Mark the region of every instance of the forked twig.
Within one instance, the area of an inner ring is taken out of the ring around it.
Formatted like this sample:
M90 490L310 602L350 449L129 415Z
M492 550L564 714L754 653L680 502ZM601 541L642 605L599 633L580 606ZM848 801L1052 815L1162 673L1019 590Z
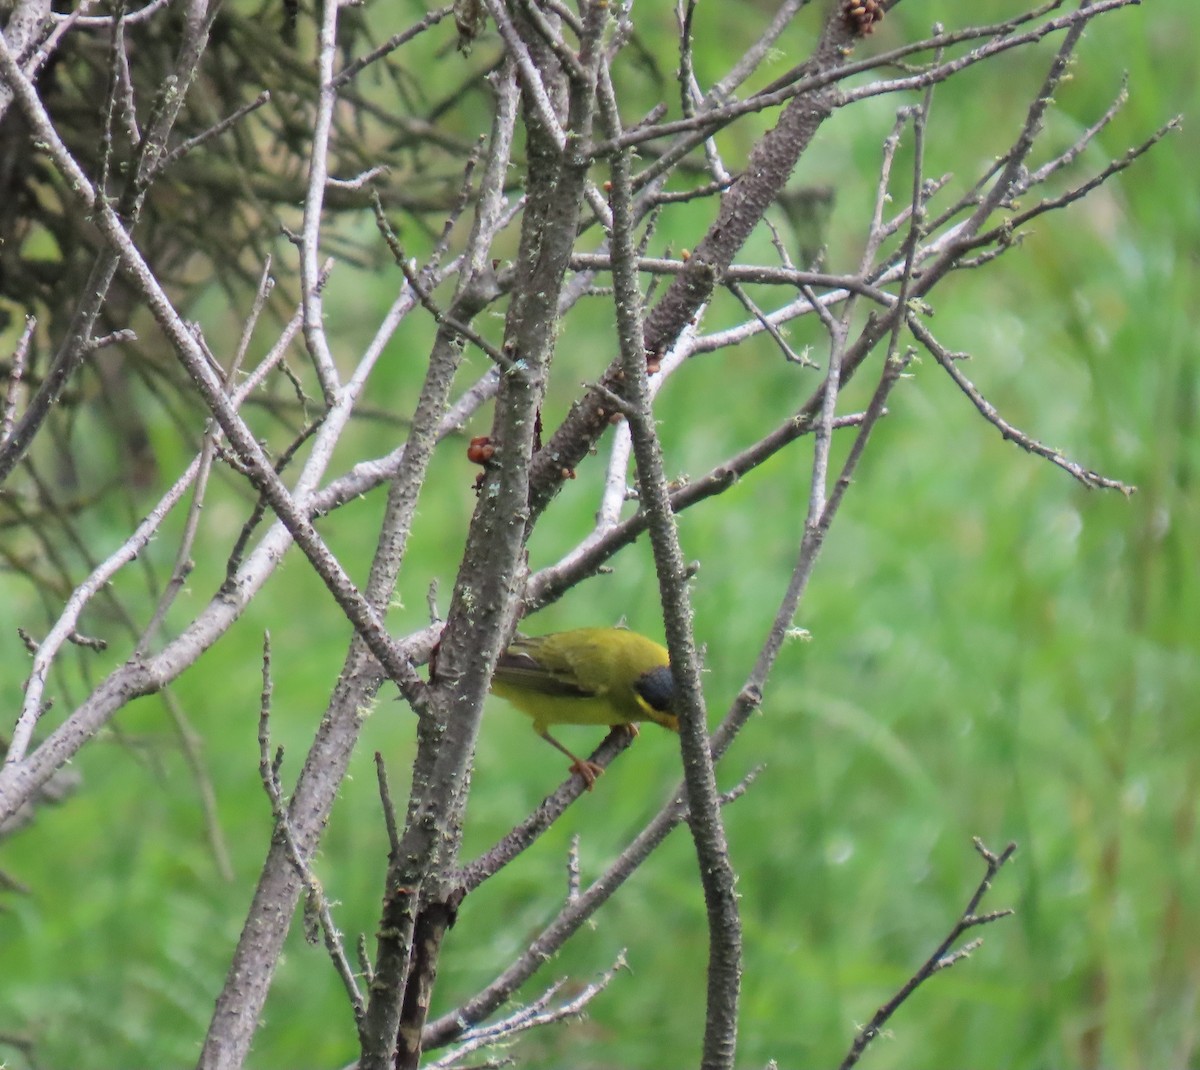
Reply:
M1012 842L999 854L992 853L977 836L972 842L986 864L986 872L952 929L924 963L887 1002L880 1007L867 1025L862 1027L838 1070L848 1070L856 1064L867 1047L878 1036L886 1023L921 984L934 974L953 965L969 955L982 941L977 940L952 951L953 945L966 932L1015 913L1012 909L1004 909L980 915L975 912L997 873L1011 859L1018 846Z

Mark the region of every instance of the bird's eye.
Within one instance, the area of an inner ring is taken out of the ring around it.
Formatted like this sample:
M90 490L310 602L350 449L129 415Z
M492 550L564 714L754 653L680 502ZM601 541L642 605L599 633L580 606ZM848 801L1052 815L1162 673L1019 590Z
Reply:
M662 666L644 673L634 685L635 690L652 709L662 713L673 712L675 701L674 681L669 666Z

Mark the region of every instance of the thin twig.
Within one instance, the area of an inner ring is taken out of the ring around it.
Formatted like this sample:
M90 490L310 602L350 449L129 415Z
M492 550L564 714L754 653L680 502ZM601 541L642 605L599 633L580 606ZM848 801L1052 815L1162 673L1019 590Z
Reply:
M271 650L269 633L264 633L262 664L262 687L258 730L260 779L270 800L276 835L286 847L291 861L307 890L309 900L318 918L326 949L345 988L356 1020L360 1022L365 1012L365 1004L353 970L346 955L340 932L336 928L329 905L320 882L299 849L292 831L290 820L279 777L284 755L283 747L278 748L272 757L269 724L273 686L271 671Z
M6 443L12 434L22 378L24 373L30 341L37 322L35 317L27 315L24 328L14 349L9 371L2 412L0 412L0 445Z
M533 1028L562 1021L580 1018L588 1005L606 988L618 971L626 967L625 952L621 951L611 968L595 981L583 987L581 991L571 999L554 1007L549 1005L564 983L556 982L535 1001L511 1013L501 1021L467 1031L456 1048L444 1057L429 1064L427 1070L451 1070L467 1055L481 1048L507 1042L519 1034Z
M849 1051L839 1066L839 1070L847 1070L856 1065L864 1051L879 1034L886 1023L920 985L935 973L952 965L969 954L970 948L962 948L951 954L951 949L960 936L971 929L1011 915L1013 910L998 910L982 916L975 912L999 870L1010 860L1016 850L1016 843L1011 843L998 855L988 850L979 839L975 837L974 846L985 862L986 872L951 931L922 965L889 1000L878 1009L870 1021L860 1029Z
M380 752L376 751L374 756L381 804L388 836L390 851L394 854L399 848L400 841L396 813L391 798L385 762Z
M933 335L915 314L910 313L907 319L908 327L985 419L997 429L1006 441L1012 441L1028 452L1044 458L1065 471L1089 489L1116 489L1127 497L1136 492L1137 487L1106 476L1072 461L1061 452L1045 445L1023 432L1001 416L999 412L981 393L961 370L959 364L966 354L952 353L939 343Z
M385 57L447 17L453 10L452 4L429 11L425 17L407 29L396 34L370 52L349 63L333 80L332 87L336 90L347 83L368 66Z

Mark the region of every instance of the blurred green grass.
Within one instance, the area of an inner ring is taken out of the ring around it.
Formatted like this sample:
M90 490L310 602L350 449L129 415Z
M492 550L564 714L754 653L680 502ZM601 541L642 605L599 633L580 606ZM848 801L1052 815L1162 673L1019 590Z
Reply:
M1187 128L1090 201L1048 220L998 265L954 279L937 295L934 327L946 345L972 353L967 372L1013 422L1086 464L1139 486L1132 500L1080 490L1062 473L1001 441L929 360L899 388L838 521L798 620L813 638L787 647L762 709L720 770L725 787L762 763L758 783L727 812L747 940L739 1065L835 1066L861 1024L938 942L982 873L969 839L1021 844L984 906L1015 906L1017 916L984 930L984 947L922 990L865 1058L870 1067L1195 1067L1200 960L1200 874L1196 846L1200 673L1195 324L1200 218L1192 168L1200 145ZM36 1034L40 1067L175 1066L193 1061L269 836L269 811L256 775L257 660L263 628L271 627L278 675L273 729L293 774L322 711L348 635L338 621L310 611L324 596L297 560L175 691L203 738L236 880L219 879L190 775L159 703L143 699L77 761L84 790L4 846L0 867L31 887L0 914L0 1030ZM690 844L681 830L531 986L530 994L560 975L589 981L627 947L630 966L592 1006L587 1023L533 1034L513 1052L529 1067L645 1067L694 1063L704 1015L704 914ZM562 902L569 837L579 833L584 877L596 876L669 792L679 769L673 738L649 727L600 784L520 862L467 901L440 971L435 1013L447 1009L503 968ZM803 525L807 447L798 447L682 523L685 552L702 565L694 585L698 637L707 645L707 695L714 718L735 696L773 612ZM1092 170L1198 99L1188 0L1158 0L1091 29L1049 128L1062 144L1106 107L1127 68L1132 98L1083 163ZM661 428L671 470L695 474L809 393L816 381L758 343L699 363L662 395ZM386 850L370 754L384 752L399 796L412 750L411 715L388 697L372 714L317 865L348 937L374 933ZM282 964L250 1066L335 1066L353 1056L351 1015L325 957L295 934ZM484 723L464 852L482 851L560 781L563 762L498 702ZM471 502L469 466L448 442L430 480L392 623L398 632L423 620L426 583L436 576L446 599ZM960 162L990 158L1018 120L1024 96L1007 87L1038 76L1046 50L976 72L967 92L938 95L930 140ZM837 183L832 264L852 263L858 222L896 100L837 115L799 179ZM647 546L640 542L616 559L616 570L535 618L531 631L616 620L656 633L656 594ZM588 525L601 465L592 461L548 515L534 545L534 566L549 561ZM330 329L352 352L395 281L340 274L332 282ZM601 303L564 343L549 412L609 358ZM381 503L375 495L322 523L336 549L361 562ZM901 39L962 8L936 3L900 6L879 31ZM397 405L420 370L400 354L380 371L379 400ZM0 699L15 709L25 662L13 634L4 636ZM201 560L180 616L207 598L223 562ZM37 619L34 594L0 575L13 620ZM717 11L723 43L744 32L730 5ZM731 407L730 382L756 393ZM978 18L1015 8L981 3ZM662 234L679 248L695 236Z

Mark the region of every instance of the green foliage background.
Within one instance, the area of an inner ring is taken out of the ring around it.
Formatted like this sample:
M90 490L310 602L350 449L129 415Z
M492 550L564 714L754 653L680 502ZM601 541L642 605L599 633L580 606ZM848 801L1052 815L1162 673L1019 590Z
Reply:
M946 932L982 872L969 840L1021 845L986 904L1018 912L985 932L984 947L921 991L864 1060L871 1067L1195 1067L1200 1056L1200 871L1196 826L1200 772L1200 532L1194 296L1200 289L1196 133L1185 127L1124 176L1067 212L1039 222L1023 245L986 270L959 275L936 293L934 326L943 342L973 355L966 371L1011 421L1091 467L1139 486L1133 499L1084 491L1061 472L1003 442L932 363L918 364L895 396L831 537L798 621L812 636L787 648L758 715L720 770L726 787L760 764L759 780L727 813L745 920L746 958L740 1066L836 1066L856 1030ZM202 739L233 879L221 878L194 778L160 700L141 700L77 760L82 789L1 847L0 866L29 890L3 896L0 918L0 1034L36 1038L37 1067L173 1066L193 1062L272 830L255 763L260 635L271 628L277 673L273 730L294 775L328 695L349 635L298 559L174 691ZM559 977L590 981L625 949L629 963L581 1024L534 1033L513 1052L526 1067L679 1067L696 1061L703 1015L704 913L690 842L680 830L527 993ZM672 789L679 772L674 740L652 728L524 859L466 902L439 975L436 1011L448 1009L507 965L562 901L567 845L578 834L584 877L598 873ZM707 645L707 695L714 720L740 689L793 563L804 517L807 452L798 447L682 522L684 550L701 565L694 585L697 636ZM1151 0L1091 29L1050 121L1049 144L1064 146L1099 115L1129 71L1130 102L1081 163L1090 172L1198 100L1191 0ZM809 394L819 380L758 343L701 361L661 397L661 430L674 472L697 473ZM372 714L317 867L349 940L374 931L387 849L370 753L383 752L399 795L414 742L412 717L389 697ZM353 1057L352 1017L322 950L306 946L297 925L249 1065L265 1069L338 1066ZM928 174L968 170L1006 144L1048 57L1046 48L1003 58L936 96ZM559 782L563 763L499 702L484 725L467 828L467 855L486 848ZM838 186L829 257L835 269L851 265L895 99L836 115L796 179ZM447 442L435 463L392 622L397 633L423 622L428 581L449 590L473 498L461 443ZM649 548L637 544L602 576L530 622L531 631L627 619L641 631L659 632ZM27 661L14 627L41 621L37 594L0 571L0 709L15 710ZM355 353L397 280L344 269L333 280L330 331ZM546 418L551 426L577 387L612 357L601 303L588 324L568 325ZM589 525L602 463L587 464L537 532L531 564L547 564ZM700 6L699 77L719 72L748 29L737 5ZM397 339L373 400L401 412L409 403L425 339ZM908 1L886 20L872 48L923 33L934 20L962 21L963 5ZM321 528L362 569L379 495L334 514ZM223 548L200 564L179 614L204 605L223 569ZM798 26L778 70L804 57L813 20ZM1022 4L990 0L966 13L980 19L1014 13ZM102 552L125 536L117 516L93 536ZM749 142L743 132L722 146L736 167ZM0 1041L0 1066L35 1065ZM677 247L696 241L705 220L690 233L660 235ZM169 560L170 538L151 551Z

